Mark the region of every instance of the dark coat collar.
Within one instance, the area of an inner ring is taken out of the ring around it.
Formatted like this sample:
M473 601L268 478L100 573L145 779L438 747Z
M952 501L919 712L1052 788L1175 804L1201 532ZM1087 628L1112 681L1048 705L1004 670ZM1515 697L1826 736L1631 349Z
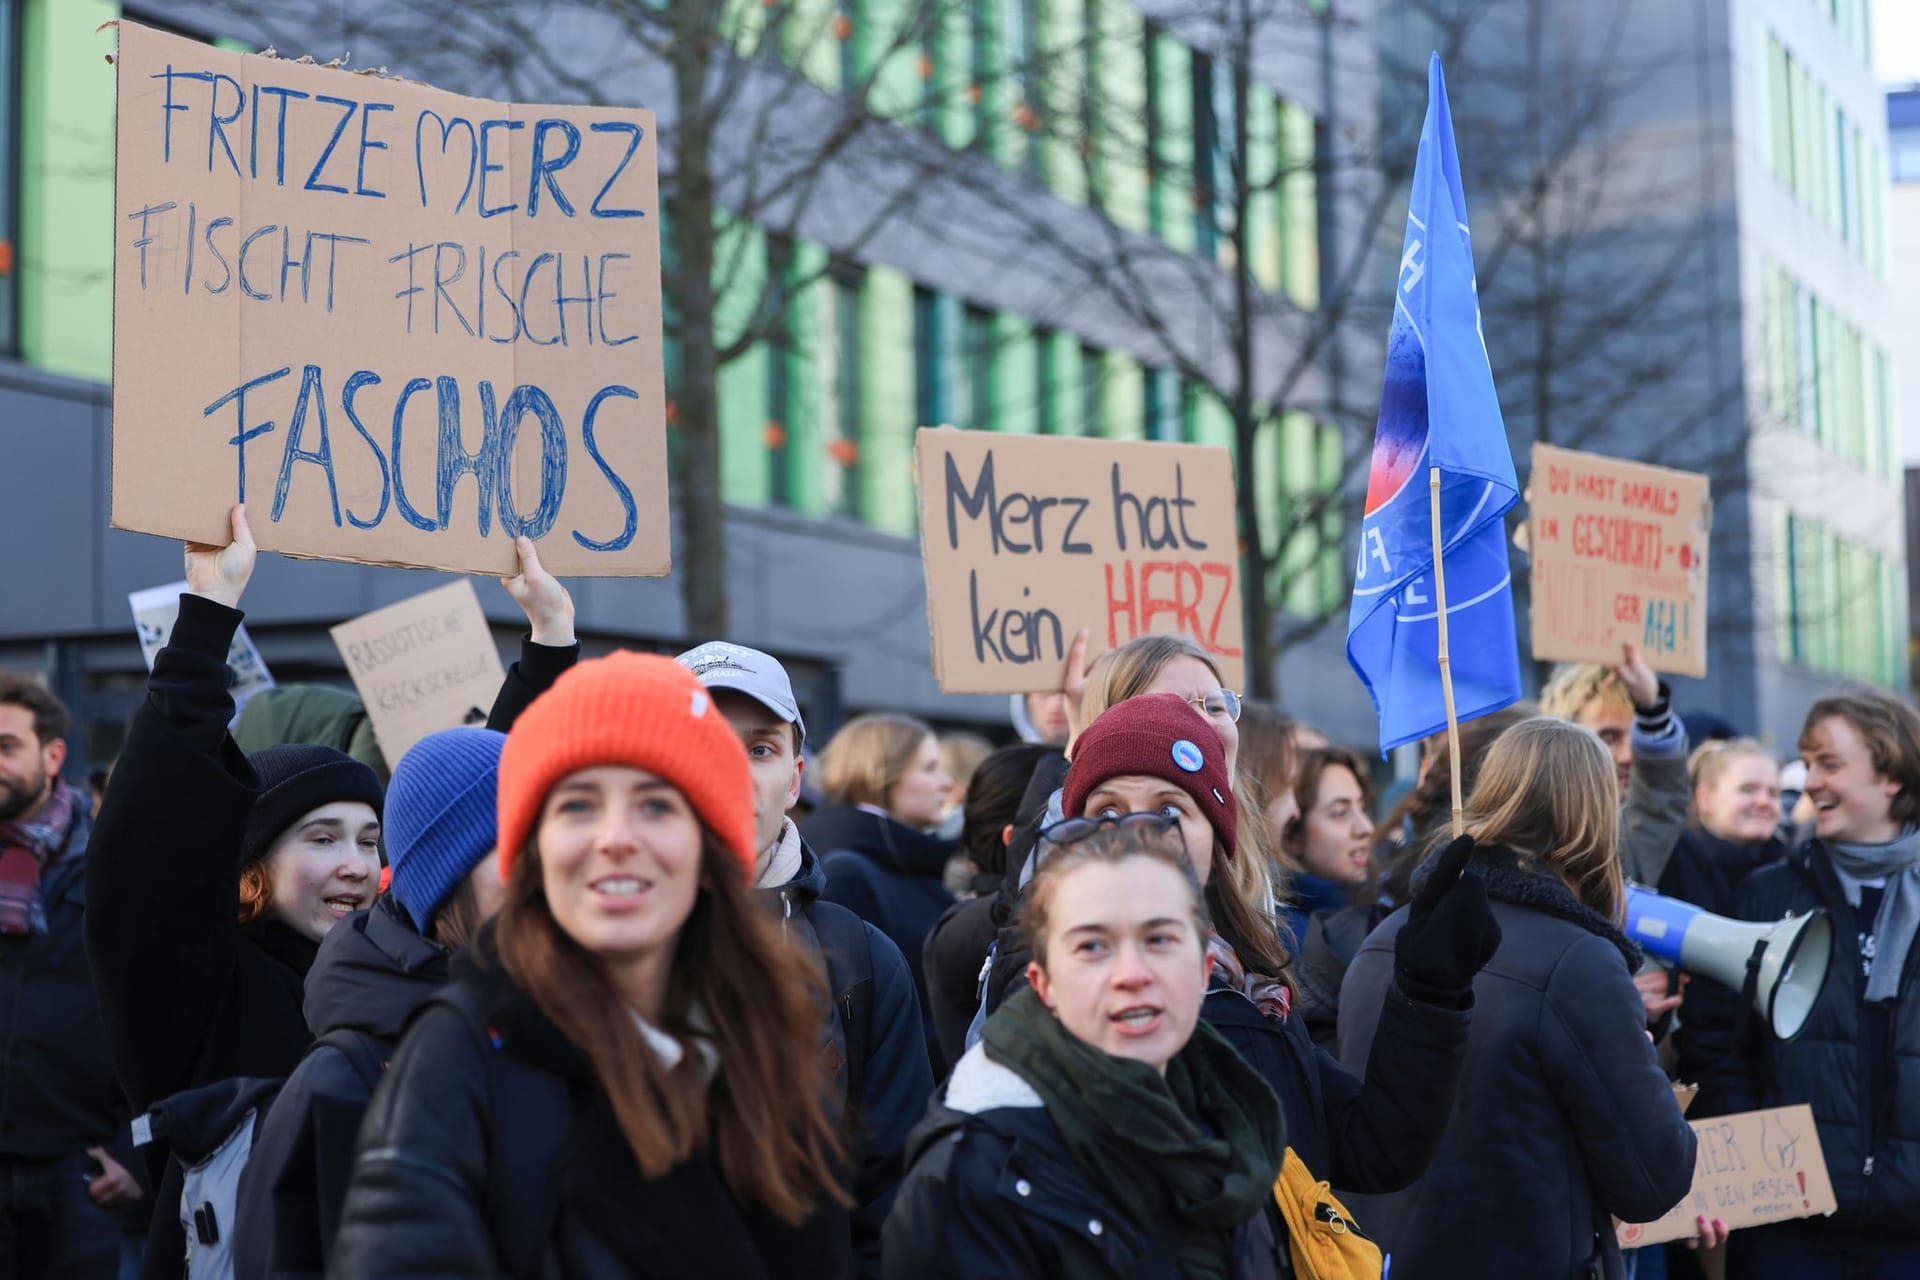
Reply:
M1613 944L1620 951L1631 972L1637 972L1642 962L1641 949L1620 928L1580 901L1563 881L1531 862L1524 863L1514 851L1496 846L1476 849L1471 866L1481 878L1490 899L1533 910L1568 921Z

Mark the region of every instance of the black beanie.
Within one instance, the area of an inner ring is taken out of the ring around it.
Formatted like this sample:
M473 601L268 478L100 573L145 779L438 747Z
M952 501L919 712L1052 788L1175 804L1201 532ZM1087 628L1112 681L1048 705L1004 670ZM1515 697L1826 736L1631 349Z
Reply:
M383 797L378 779L370 768L334 748L307 744L283 744L251 754L248 759L260 782L260 790L249 811L240 852L241 868L265 855L274 841L299 818L317 808L336 802L365 802L379 814Z

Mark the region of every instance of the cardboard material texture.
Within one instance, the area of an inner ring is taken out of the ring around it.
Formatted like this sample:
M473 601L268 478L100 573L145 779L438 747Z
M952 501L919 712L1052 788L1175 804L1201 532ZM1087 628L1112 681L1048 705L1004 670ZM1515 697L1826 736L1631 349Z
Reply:
M1528 549L1531 557L1532 649L1537 659L1618 663L1626 640L1639 644L1649 665L1659 671L1700 677L1707 673L1707 579L1711 504L1706 476L1535 444L1529 495Z
M121 21L119 28L115 242L112 524L181 540L225 541L230 503L246 499L259 546L292 555L505 575L518 571L513 536L531 535L555 575L665 575L669 554L655 126L650 111L496 103L332 67L236 53Z
M915 460L935 676L946 692L1009 693L1057 689L1076 629L1090 629L1089 659L1140 634L1178 632L1194 640L1211 655L1228 687L1244 688L1242 595L1231 457L1222 447L921 428L916 437Z
M396 765L409 747L428 734L469 723L482 723L506 675L472 582L461 580L371 612L330 629L365 706L384 758Z
M184 580L129 593L129 602L146 666L151 671L156 655L166 644L178 615L180 596L188 590L188 583ZM233 676L230 691L235 701L236 715L250 697L274 684L271 672L242 624L236 632L228 653L227 664Z
M1699 1139L1693 1185L1687 1195L1657 1222L1642 1224L1616 1223L1616 1236L1623 1249L1695 1236L1697 1215L1722 1219L1731 1230L1832 1213L1837 1206L1810 1108L1805 1104L1690 1121Z

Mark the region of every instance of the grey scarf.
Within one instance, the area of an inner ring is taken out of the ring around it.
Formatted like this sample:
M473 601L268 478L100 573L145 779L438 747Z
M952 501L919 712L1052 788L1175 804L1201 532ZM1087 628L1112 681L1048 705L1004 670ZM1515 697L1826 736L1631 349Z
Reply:
M1856 880L1886 879L1886 887L1875 922L1876 954L1865 994L1869 1002L1896 999L1908 954L1920 922L1920 829L1910 828L1894 841L1879 845L1827 843L1835 868Z

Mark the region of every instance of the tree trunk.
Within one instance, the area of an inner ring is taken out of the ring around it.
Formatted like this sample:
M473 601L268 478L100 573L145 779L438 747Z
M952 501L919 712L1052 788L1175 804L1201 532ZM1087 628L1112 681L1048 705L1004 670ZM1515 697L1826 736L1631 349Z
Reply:
M712 124L705 99L709 57L702 5L678 5L672 54L677 106L675 172L671 217L678 271L670 281L681 326L679 383L676 398L679 444L674 485L681 518L682 543L678 565L687 639L695 643L729 636L725 509L721 494L713 272L714 194L710 142Z
M1273 652L1274 620L1255 479L1257 420L1253 400L1253 342L1254 304L1249 256L1250 165L1248 159L1249 129L1247 106L1250 85L1249 44L1252 32L1242 5L1243 24L1234 50L1234 208L1232 232L1235 262L1234 349L1234 390L1232 408L1236 447L1235 485L1241 540L1245 661L1249 695L1267 702L1276 701L1277 684Z

